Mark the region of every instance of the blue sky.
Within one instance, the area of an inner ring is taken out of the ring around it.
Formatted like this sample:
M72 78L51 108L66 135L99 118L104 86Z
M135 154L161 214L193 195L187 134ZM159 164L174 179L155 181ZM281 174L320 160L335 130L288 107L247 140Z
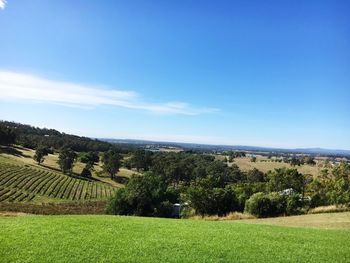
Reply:
M232 144L280 147L320 147L350 149L350 1L122 1L38 1L0 0L0 119L20 122L86 136L160 140L220 144Z

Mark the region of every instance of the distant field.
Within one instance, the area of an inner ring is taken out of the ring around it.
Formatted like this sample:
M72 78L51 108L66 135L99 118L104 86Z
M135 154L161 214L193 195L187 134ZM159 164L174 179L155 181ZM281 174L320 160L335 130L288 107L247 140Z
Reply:
M300 172L304 174L310 174L314 176L318 176L322 168L317 166L305 165L297 166L293 167L289 164L281 162L273 162L266 158L262 157L258 157L256 162L251 162L249 157L244 157L240 158L235 158L233 163L237 165L238 165L241 170L246 171L256 168L266 173L266 172L270 170L274 170L276 168L281 168L285 167L290 168L295 168Z
M80 262L350 262L350 231L297 228L251 224L235 221L215 222L191 220L106 216L19 216L17 217L0 217L0 258L2 262L65 262L69 261Z

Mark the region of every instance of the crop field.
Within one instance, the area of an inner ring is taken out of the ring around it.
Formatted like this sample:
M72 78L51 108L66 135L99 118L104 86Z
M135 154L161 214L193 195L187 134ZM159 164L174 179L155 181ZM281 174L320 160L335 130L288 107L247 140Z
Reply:
M74 216L37 216L26 215L17 217L9 216L0 218L0 257L3 262L146 262L350 262L350 230L331 230L287 227L255 224L249 224L239 221L228 221L222 222L132 217L84 215Z
M26 165L17 165L12 163L0 162L0 202L13 202L36 201L43 200L46 198L54 200L101 200L109 198L114 192L114 188L106 184L90 180L86 180L72 177L59 173Z

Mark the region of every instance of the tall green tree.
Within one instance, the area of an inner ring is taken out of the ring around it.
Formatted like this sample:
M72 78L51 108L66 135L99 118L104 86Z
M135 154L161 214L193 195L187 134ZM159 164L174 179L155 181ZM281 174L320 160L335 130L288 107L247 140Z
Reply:
M114 179L115 174L118 172L121 165L121 156L119 152L113 149L106 152L103 155L102 162L103 160L103 170L110 175L111 179Z
M47 148L45 147L40 146L36 149L34 157L32 158L40 165L44 160L45 156L47 156L49 152Z
M74 151L69 148L64 148L60 151L59 156L58 163L63 173L71 173L74 165L74 163L77 157L77 155Z
M300 193L304 193L304 190L306 182L305 176L297 171L297 169L278 168L273 171L268 173L268 181L269 190L272 191L281 191L286 189L291 188L297 192Z
M2 125L0 127L0 145L7 145L15 143L16 138L16 134L14 130L10 128L6 127Z

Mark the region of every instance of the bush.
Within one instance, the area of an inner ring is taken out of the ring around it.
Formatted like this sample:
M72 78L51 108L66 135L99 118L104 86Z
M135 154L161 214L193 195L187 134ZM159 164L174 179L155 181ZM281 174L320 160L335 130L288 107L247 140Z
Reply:
M288 196L286 200L286 214L291 215L298 214L300 213L300 209L302 206L302 202L300 199L300 195L298 194L293 194L289 196Z
M141 176L137 175L132 176L124 188L119 189L116 194L109 202L107 209L108 213L112 214L125 215L150 216L172 217L172 201L176 198L174 197L175 191L168 191L167 186L160 177L148 172Z
M276 216L280 215L284 213L286 208L286 201L284 196L279 195L279 194L274 192L267 194L265 194L261 192L254 194L247 200L245 207L245 212L246 212L258 217L263 217Z
M208 188L201 186L191 186L188 191L188 197L190 201L191 205L196 211L199 215L216 215L223 216L230 212L238 210L238 202L236 196L234 192L230 187L222 188Z

